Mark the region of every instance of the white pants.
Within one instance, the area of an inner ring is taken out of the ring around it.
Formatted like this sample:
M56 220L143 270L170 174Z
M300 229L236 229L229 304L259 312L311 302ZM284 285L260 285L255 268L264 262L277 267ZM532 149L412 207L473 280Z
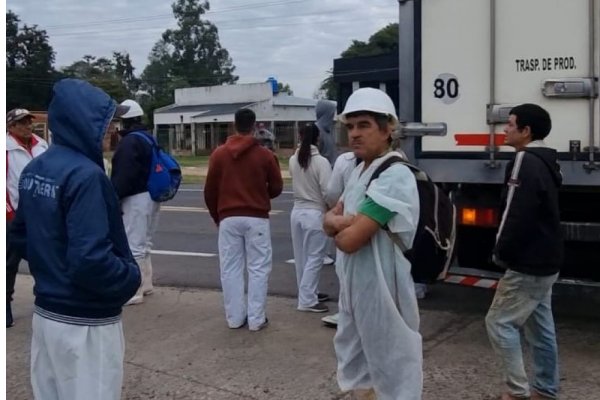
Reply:
M230 217L220 221L218 242L221 277L226 318L229 328L235 328L241 326L247 318L249 330L257 330L264 323L266 318L265 311L269 276L272 268L272 252L269 220L264 218L242 217ZM248 271L248 305L246 310L244 290L244 265Z
M124 354L124 340L121 322L100 326L84 326L61 323L34 314L32 324L31 365L31 383L35 400L121 400Z
M298 308L305 308L315 306L318 302L317 294L319 279L328 242L327 237L323 229L323 211L315 209L298 208L294 207L291 213L291 235L292 239L298 289Z
M143 296L143 293L151 292L153 288L152 279L152 265L150 256L150 252L152 248L152 239L158 225L160 203L154 202L150 197L149 193L145 192L124 198L122 204L123 220L127 236L130 249L140 268L142 276L142 284L139 289L134 298Z

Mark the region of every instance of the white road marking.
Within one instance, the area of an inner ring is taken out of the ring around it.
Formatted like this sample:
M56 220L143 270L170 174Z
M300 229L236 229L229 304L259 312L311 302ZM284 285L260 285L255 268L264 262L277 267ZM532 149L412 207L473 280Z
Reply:
M151 254L164 255L184 256L199 257L215 257L218 255L213 253L189 252L174 251L164 250L151 250Z
M188 212L203 213L207 213L208 211L206 208L202 207L196 207L174 206L161 206L160 210L162 211L173 212ZM271 210L269 215L278 215L284 212L283 210Z
M185 188L183 188L178 190L180 192L203 192L204 190L203 188L199 189ZM282 194L292 194L295 192L291 191L283 191Z
M295 262L294 258L284 261L289 264L294 264Z

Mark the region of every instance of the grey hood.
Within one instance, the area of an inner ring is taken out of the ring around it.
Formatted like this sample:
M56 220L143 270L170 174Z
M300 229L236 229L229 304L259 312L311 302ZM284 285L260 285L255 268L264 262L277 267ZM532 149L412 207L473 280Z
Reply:
M316 117L317 119L315 123L318 128L320 133L319 150L322 156L326 157L332 166L335 162L337 155L335 140L334 118L336 111L336 103L328 100L319 100L316 106Z

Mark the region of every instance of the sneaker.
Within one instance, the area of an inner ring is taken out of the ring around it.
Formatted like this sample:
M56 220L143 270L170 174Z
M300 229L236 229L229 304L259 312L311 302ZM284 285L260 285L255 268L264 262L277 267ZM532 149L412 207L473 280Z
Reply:
M229 326L230 329L239 329L245 327L247 325L248 321L247 316L244 320L244 322L240 325L236 327L233 327Z
M133 297L124 304L124 306L136 305L144 303L143 302L143 295L139 295Z
M268 318L265 318L265 321L257 327L255 328L249 328L250 331L259 331L265 328L269 325L269 321Z
M335 262L336 261L332 258L328 256L325 256L323 262L324 265L333 265Z
M145 296L149 296L153 294L154 292L153 288L149 288L151 289L147 289L143 291L143 295Z
M329 300L330 300L330 298L328 294L324 293L317 293L318 303L325 302Z
M6 307L6 328L10 328L10 327L14 326L14 321L13 319L11 306L10 302L7 302Z
M503 393L500 398L499 400L528 400L531 398L527 397L520 397L514 396L509 393Z
M329 309L326 305L321 303L318 303L310 307L298 307L299 312L300 311L304 311L308 312L321 313L327 312L330 310Z
M321 319L324 324L328 327L331 327L336 328L338 324L338 320L339 314L337 313L335 314L329 315L322 318Z
M530 398L532 400L553 400L554 398L546 396L540 393L535 390L533 390Z

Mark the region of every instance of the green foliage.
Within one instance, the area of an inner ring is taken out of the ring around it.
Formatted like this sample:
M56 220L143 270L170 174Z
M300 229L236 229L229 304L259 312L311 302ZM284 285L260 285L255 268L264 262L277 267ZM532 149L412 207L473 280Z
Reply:
M364 56L371 56L383 54L398 50L398 38L399 33L398 28L398 23L392 23L378 31L369 38L368 42L353 40L351 45L341 54L342 58L346 58Z
M290 86L289 84L284 84L280 82L278 82L278 92L281 93L286 93L291 96L293 96L293 91Z
M327 73L327 77L322 81L320 86L315 96L317 98L332 100L337 100L337 87L333 79L333 71L331 68Z
M52 83L58 78L58 74L54 71L53 66L55 54L49 43L46 31L38 29L36 25L30 26L24 25L20 27L20 18L10 10L6 14L6 87L7 109L22 107L38 110L45 109L50 101Z
M97 58L91 55L86 55L80 60L62 69L62 73L66 76L85 80L102 89L117 101L121 102L126 99L135 97L135 92L140 83L134 75L134 68L131 63L130 57L128 53L113 52L113 58L109 59L104 57Z
M351 44L346 50L341 53L341 58L346 58L366 56L372 56L389 53L398 50L398 44L399 36L398 23L392 23L378 31L369 38L367 42L353 40ZM335 83L333 80L333 70L329 70L328 75L321 83L317 97L323 97L332 100L336 100L337 92Z
M176 0L172 5L173 13L177 21L178 28L168 30L163 33L161 38L154 46L149 56L149 63L144 70L141 77L141 88L149 94L148 98L144 100L142 105L148 116L152 116L152 110L173 103L173 92L176 88L219 85L226 83L234 83L239 79L234 73L235 68L227 50L221 47L216 26L202 17L210 7L208 1L192 0Z

